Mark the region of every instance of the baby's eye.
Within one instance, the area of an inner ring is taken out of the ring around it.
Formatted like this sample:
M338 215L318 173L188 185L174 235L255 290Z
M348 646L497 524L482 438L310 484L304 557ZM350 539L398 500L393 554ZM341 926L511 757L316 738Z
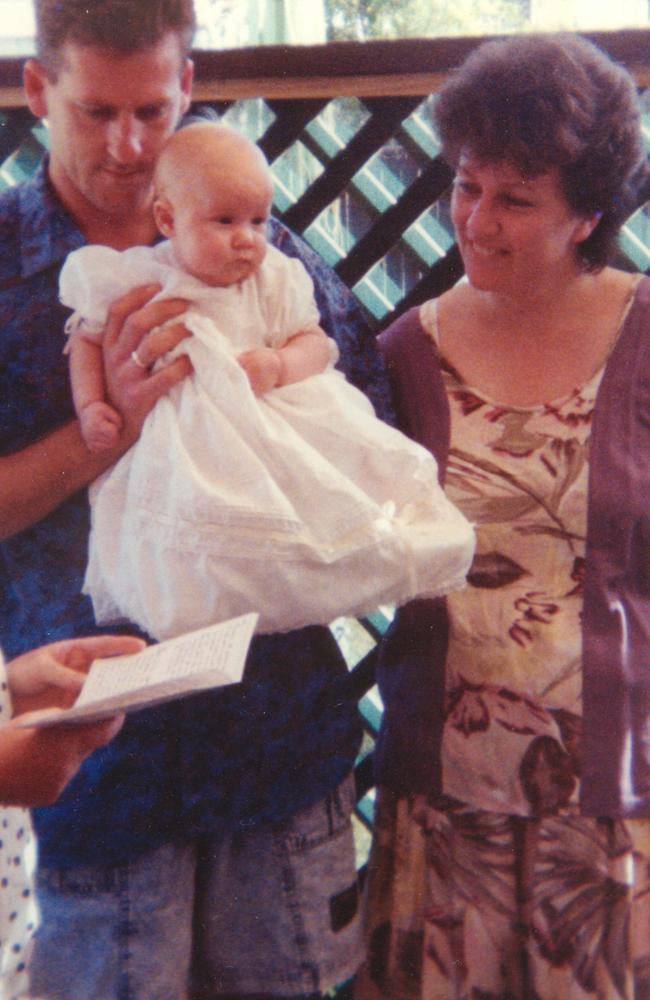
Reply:
M219 216L216 220L218 224L226 226L233 224L233 217L225 215L226 216Z
M268 218L265 216L259 216L261 217L256 217L251 220L253 225L257 227L261 227L267 224Z

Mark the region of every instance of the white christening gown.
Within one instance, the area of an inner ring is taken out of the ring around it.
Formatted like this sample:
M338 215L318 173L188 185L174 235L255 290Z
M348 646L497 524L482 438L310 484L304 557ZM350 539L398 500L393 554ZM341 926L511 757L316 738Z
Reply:
M108 304L131 287L154 281L162 282L160 297L180 296L192 302L182 321L193 334L179 348L190 356L194 372L157 403L145 421L139 441L90 488L91 529L85 585L100 624L128 618L159 640L252 610L260 613L259 632L285 631L309 624L327 624L340 615L368 613L382 603L402 603L415 596L434 596L461 587L472 557L475 538L471 527L438 486L436 462L426 450L376 418L369 401L334 368L256 398L235 356L257 346L279 347L294 334L318 323L312 283L302 264L270 246L260 271L239 285L221 288L208 287L177 268L169 243L118 252L102 246L87 246L70 255L61 274L61 300L75 310L67 330L102 331Z

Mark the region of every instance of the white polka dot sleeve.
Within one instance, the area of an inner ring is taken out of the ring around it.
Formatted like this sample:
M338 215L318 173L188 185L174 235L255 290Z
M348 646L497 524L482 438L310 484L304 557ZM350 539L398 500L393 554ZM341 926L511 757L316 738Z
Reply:
M29 812L21 808L0 806L0 1000L16 1000L26 996L28 989L28 978L27 969L32 938L37 925L37 915L33 881L36 859L36 850ZM0 727L8 722L11 717L11 704L3 658L0 652Z

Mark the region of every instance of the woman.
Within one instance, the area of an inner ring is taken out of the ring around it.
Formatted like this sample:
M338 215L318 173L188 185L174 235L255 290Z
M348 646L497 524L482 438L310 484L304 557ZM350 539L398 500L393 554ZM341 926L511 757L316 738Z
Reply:
M106 636L59 641L21 655L6 665L0 652L0 1000L14 1000L26 997L29 958L34 934L38 921L33 884L35 849L30 818L25 807L48 805L56 800L88 754L107 743L119 730L125 717L119 716L89 724L64 727L14 727L9 723L14 718L24 724L28 722L27 712L34 718L46 709L66 707L77 699L93 658L136 653L144 647L144 641L134 637Z
M477 527L477 554L465 590L440 603L416 602L400 612L384 645L379 677L386 711L378 748L379 792L368 892L369 960L356 992L359 998L567 1000L650 996L650 825L649 680L650 598L648 493L650 489L650 360L645 343L650 322L650 281L606 266L620 226L630 209L644 165L635 88L629 76L586 41L570 36L530 36L483 44L443 88L434 111L443 153L456 169L451 211L468 280L398 320L381 338L404 428L447 461L447 494Z

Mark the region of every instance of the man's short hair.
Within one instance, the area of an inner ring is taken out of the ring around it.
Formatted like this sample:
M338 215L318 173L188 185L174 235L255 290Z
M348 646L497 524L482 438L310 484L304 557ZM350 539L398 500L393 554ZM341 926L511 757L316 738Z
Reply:
M52 78L56 77L61 65L62 48L66 42L73 42L79 45L100 47L126 57L156 44L170 32L176 33L179 39L182 57L189 53L196 25L194 0L34 0L36 20L36 40L37 56Z

